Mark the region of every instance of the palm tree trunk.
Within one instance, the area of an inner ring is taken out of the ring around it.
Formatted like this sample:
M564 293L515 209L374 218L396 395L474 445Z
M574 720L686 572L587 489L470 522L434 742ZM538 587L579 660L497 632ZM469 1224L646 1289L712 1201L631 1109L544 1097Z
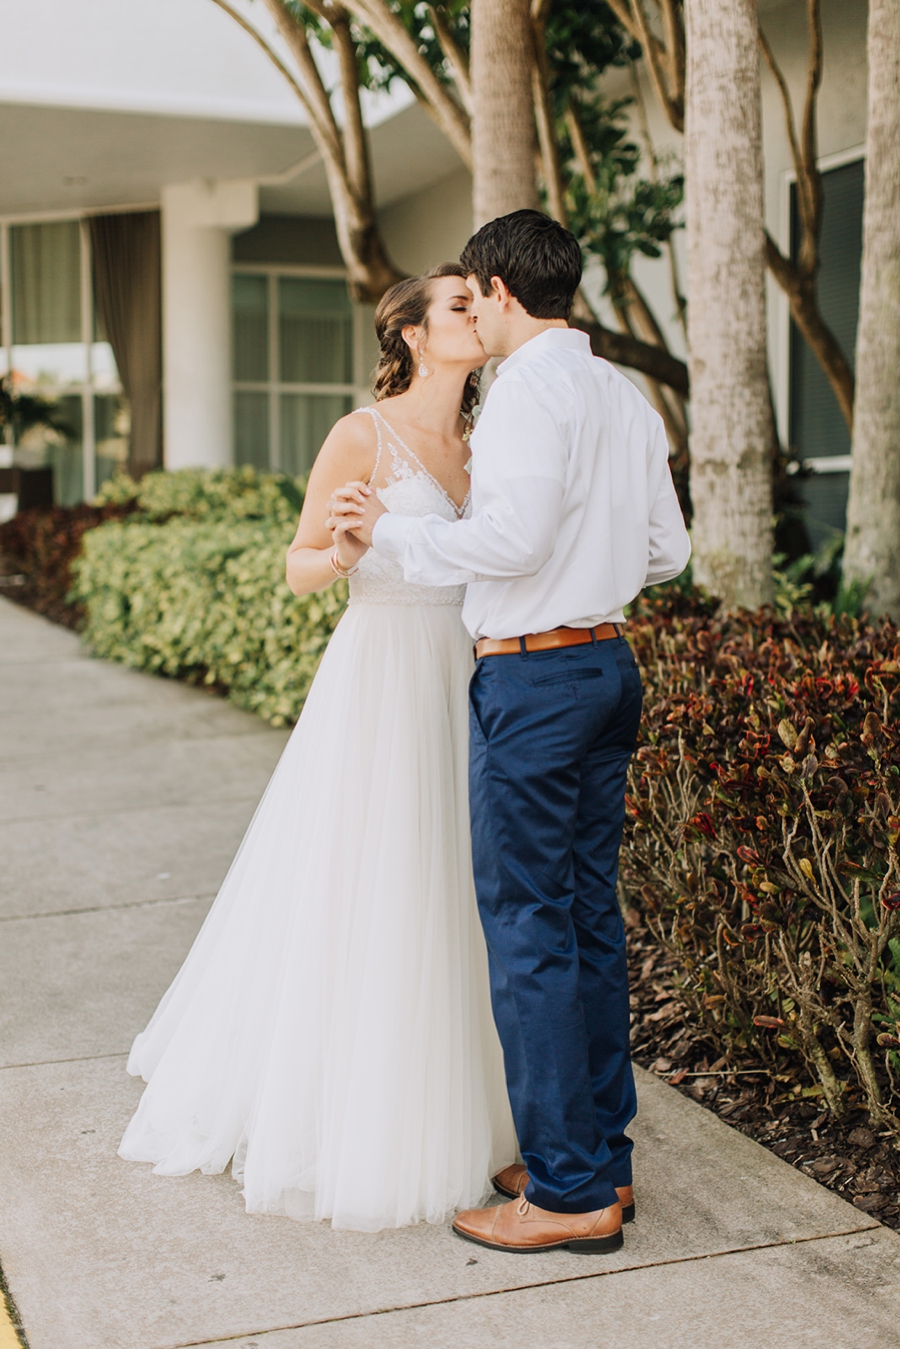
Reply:
M846 581L871 581L866 603L876 613L900 617L900 329L900 159L896 150L900 140L900 0L870 0L868 36L868 122L862 272L856 360L857 379L844 574Z
M475 228L490 220L521 208L538 206L535 172L535 130L532 91L533 44L529 0L474 0L472 7L471 58L472 105L473 211Z
M690 492L693 504L694 575L697 582L721 598L727 606L756 608L772 598L772 451L774 435L767 376L765 308L765 237L763 211L760 92L756 0L686 0L687 48L686 172L690 365L692 408Z

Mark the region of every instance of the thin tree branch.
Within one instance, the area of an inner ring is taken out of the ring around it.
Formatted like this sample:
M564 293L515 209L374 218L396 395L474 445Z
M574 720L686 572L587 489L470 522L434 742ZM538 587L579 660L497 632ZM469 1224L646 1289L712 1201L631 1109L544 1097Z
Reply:
M822 316L816 292L816 278L819 266L819 241L823 204L822 178L818 167L816 109L823 68L823 44L820 0L807 0L807 18L809 33L809 57L802 131L798 138L790 91L766 35L760 27L759 40L764 56L780 92L795 172L800 231L795 259L785 256L768 233L766 237L766 265L788 297L792 319L805 339L828 379L848 428L852 430L855 381L852 369L833 333Z
M667 87L662 65L666 59L666 50L651 31L643 0L631 0L632 7L642 49L647 62L648 70L660 103L674 128L679 131L684 130L684 116L683 99L674 98Z
M465 52L456 41L442 14L432 5L428 5L429 18L433 27L443 54L452 71L462 104L471 119L473 112L473 101L468 59Z
M670 86L679 101L683 114L685 82L685 41L683 11L677 0L659 0L662 17L666 49L668 54L670 71Z
M610 9L628 34L641 45L653 86L662 107L673 127L682 133L684 127L684 44L680 18L674 0L661 0L664 24L667 34L668 46L664 46L652 32L642 0L607 0ZM671 89L667 85L663 69L664 64L668 67Z
M624 293L626 304L632 306L638 319L638 328L644 339L662 348L668 352L670 348L664 334L637 283L629 275L624 278Z
M818 266L818 245L823 199L822 181L818 166L817 125L817 98L823 75L823 39L821 13L821 0L806 0L810 47L806 94L801 135L801 147L804 172L804 185L809 198L809 214L812 225L811 238L803 240L801 247L808 246L809 259L798 259L803 267L806 262L815 270Z
M644 99L635 62L630 59L629 67L635 102L643 136L651 181L658 182L656 155ZM674 244L673 236L669 235L665 242L669 265L671 287L677 315L686 340L687 340L687 309L686 300L681 289L678 264Z
M564 226L568 226L568 217L564 201L562 177L550 90L550 78L546 53L544 20L540 18L532 18L533 55L532 72L532 91L540 150L542 171L551 215ZM533 0L532 10L542 11L542 0Z
M650 339L651 344L668 350L664 337L638 288L628 276L617 279L620 290L619 302L614 305L616 315L623 332L638 340L642 328L643 336ZM683 399L680 394L655 380L652 376L644 374L652 402L663 420L672 450L673 458L682 460L688 453L687 422Z
M848 428L852 432L855 379L852 369L834 335L822 317L815 296L815 278L801 275L796 267L781 251L767 231L766 236L766 259L768 268L789 299L791 316L822 368L834 393Z
M588 148L574 102L570 97L565 116L566 124L572 144L577 164L587 187L591 193L596 189L596 179Z
M797 134L792 102L788 86L764 31L760 26L759 33L760 45L767 63L779 89L784 109L786 126L798 187L801 194L801 211L805 223L807 203L801 186L805 179L803 158Z
M329 104L326 125L321 124L318 111L312 98L262 35L236 10L225 0L211 0L253 38L288 82L310 116L312 132L325 158L326 150L321 141L328 140L327 153L344 161L338 131ZM268 0L264 0L268 7L273 8Z
M638 371L673 389L685 399L689 397L689 378L686 364L662 349L625 333L617 333L596 320L573 316L572 325L588 333L594 354L615 363Z
M608 6L628 34L636 41L641 42L640 32L635 22L628 0L607 0Z
M368 143L363 120L359 88L358 53L350 31L349 17L346 11L335 6L327 21L332 29L334 45L338 55L345 120L343 140L348 177L352 188L361 202L370 202L374 199Z
M346 0L347 7L388 49L421 92L422 98L430 107L436 120L467 167L472 168L471 132L468 116L435 74L400 19L383 0Z
M288 81L309 115L311 133L322 158L328 181L338 239L347 271L347 282L351 297L360 302L376 303L387 288L402 277L386 254L375 220L365 131L360 110L355 45L352 41L346 11L335 5L324 6L321 0L310 0L310 7L333 27L344 86L347 127L343 134L337 125L329 98L302 25L279 0L264 0L301 71L301 84L268 43L226 0L213 1L250 34Z
M280 0L262 0L266 7L272 15L297 64L308 93L307 105L310 111L313 128L318 128L320 135L327 140L334 163L346 174L346 169L342 137L331 105L330 98L311 50L304 28Z
M807 0L807 12L810 41L809 64L801 141L804 163L811 176L818 175L817 157L816 105L823 74L823 37L821 13L821 0Z

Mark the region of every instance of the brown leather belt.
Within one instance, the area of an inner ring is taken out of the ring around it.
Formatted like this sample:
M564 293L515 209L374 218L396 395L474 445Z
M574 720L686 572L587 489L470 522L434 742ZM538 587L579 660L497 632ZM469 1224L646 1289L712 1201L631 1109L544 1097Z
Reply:
M562 627L545 632L525 635L521 638L495 639L482 638L476 643L475 652L477 658L491 655L514 654L522 652L535 652L558 649L621 637L622 624L604 623L592 628L580 628Z

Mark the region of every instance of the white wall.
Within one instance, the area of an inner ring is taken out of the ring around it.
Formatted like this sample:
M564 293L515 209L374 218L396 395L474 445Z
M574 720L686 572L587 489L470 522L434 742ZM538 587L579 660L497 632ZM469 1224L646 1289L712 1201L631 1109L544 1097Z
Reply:
M387 248L395 264L402 270L412 274L421 273L438 264L456 260L472 232L471 176L462 168L421 191L395 202L380 212L379 218Z

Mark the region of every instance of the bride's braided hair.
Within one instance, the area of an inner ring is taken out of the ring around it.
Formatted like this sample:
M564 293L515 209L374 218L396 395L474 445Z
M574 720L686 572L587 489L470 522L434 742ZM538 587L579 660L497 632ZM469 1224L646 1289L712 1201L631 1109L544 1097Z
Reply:
M377 401L402 394L411 384L414 368L414 353L402 336L402 330L407 326L427 327L427 312L432 300L432 281L442 277L454 276L464 278L467 274L458 263L444 263L421 276L408 278L392 286L384 295L377 306L374 323L376 336L380 346L380 357L374 373L373 391ZM461 406L461 415L471 424L474 409L479 400L478 379L466 380Z

